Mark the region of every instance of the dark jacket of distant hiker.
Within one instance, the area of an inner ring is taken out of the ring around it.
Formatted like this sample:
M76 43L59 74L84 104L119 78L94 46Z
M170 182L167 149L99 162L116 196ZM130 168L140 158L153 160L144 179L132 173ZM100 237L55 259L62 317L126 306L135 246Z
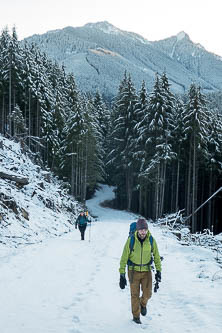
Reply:
M85 231L87 226L87 222L89 222L87 217L85 216L84 212L81 212L77 219L75 223L75 227L77 230L77 225L79 229L81 234L81 240L84 240Z

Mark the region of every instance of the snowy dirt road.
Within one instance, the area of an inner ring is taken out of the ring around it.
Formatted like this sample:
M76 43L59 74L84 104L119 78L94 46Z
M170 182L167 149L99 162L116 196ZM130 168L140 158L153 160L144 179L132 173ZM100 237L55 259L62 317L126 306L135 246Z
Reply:
M111 197L112 193L111 189L104 186L94 199L90 200L87 204L93 214L98 216L98 221L92 223L92 226L87 228L85 241L80 241L80 234L77 230L58 238L50 239L44 243L28 246L15 251L9 256L0 256L0 292L1 296L0 333L95 333L99 332L108 333L123 333L136 332L144 329L151 333L169 333L188 332L203 333L211 331L215 333L221 332L222 324L221 307L222 284L221 279L212 281L213 274L220 270L214 259L214 254L209 250L192 246L184 247L179 244L175 238L162 229L149 225L150 229L158 244L160 252L164 257L163 266L162 281L158 293L154 294L148 305L148 315L142 318L143 325L137 325L132 322L129 285L125 290L120 290L118 269L121 253L128 234L129 224L137 218L130 213L100 207L99 202Z

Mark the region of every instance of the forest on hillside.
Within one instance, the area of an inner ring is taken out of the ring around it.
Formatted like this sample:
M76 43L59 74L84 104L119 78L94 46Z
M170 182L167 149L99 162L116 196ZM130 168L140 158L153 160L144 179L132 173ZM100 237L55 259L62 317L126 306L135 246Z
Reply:
M99 92L94 95L86 95L80 92L75 82L74 74L67 74L65 69L42 53L33 45L22 44L18 41L15 29L10 34L6 28L0 36L0 132L5 136L21 142L25 151L68 183L70 187L70 193L83 202L92 194L99 183L105 182L116 186L116 199L112 206L138 213L154 220L169 213L182 210L184 217L192 215L188 221L192 232L202 231L207 228L216 233L222 231L221 219L222 211L222 190L194 215L195 210L222 186L222 116L219 106L221 92L205 96L199 87L193 83L185 96L176 96L171 91L166 72L156 75L148 94L145 82L141 82L141 88L137 92L129 72L125 73L115 97L111 104L106 103Z

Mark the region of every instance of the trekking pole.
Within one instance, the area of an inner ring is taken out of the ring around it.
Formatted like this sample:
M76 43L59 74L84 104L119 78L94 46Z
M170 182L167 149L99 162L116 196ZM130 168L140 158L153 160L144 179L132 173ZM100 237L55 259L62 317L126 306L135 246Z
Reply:
M91 220L90 222L89 235L89 243L91 239Z
M159 282L157 281L155 281L154 290L155 294L159 288Z

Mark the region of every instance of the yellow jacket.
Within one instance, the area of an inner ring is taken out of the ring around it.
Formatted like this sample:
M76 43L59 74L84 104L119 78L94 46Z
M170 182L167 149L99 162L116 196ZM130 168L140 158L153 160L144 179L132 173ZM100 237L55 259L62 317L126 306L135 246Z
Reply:
M151 251L151 244L149 239L151 235L151 234L148 230L148 232L144 241L141 243L138 239L137 230L134 235L135 235L135 241L133 249L133 250L130 254L130 236L128 239L125 244L121 258L120 262L120 266L119 270L120 274L125 273L125 269L129 259L136 266L129 265L129 270L135 269L133 270L142 272L146 271L150 271L151 269L150 265L148 265L150 262L153 254L153 256L155 267L157 271L161 271L161 262L157 244L154 238L153 239L153 251Z

